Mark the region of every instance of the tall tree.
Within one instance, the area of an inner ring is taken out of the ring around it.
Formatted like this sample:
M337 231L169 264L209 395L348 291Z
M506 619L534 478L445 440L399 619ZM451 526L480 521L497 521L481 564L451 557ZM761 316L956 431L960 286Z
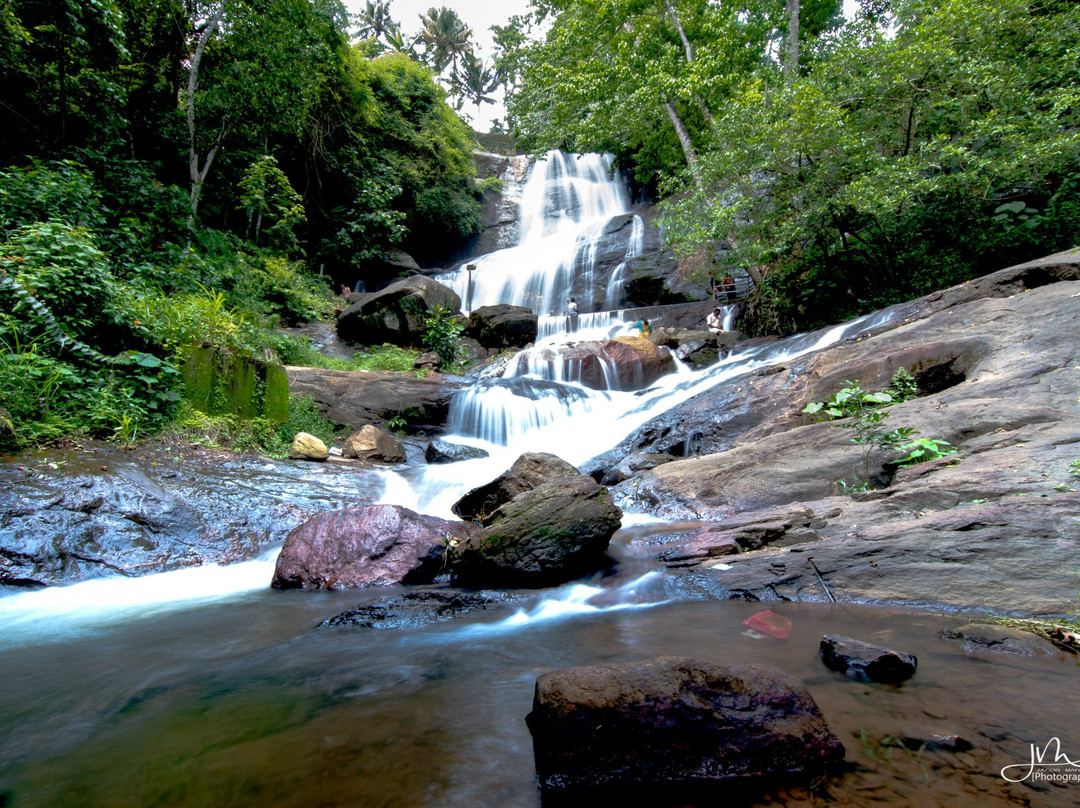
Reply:
M486 63L471 50L464 55L461 82L461 87L464 98L476 106L478 116L483 104L494 104L495 100L491 95L501 84L500 77L494 67Z
M420 17L422 26L421 38L425 46L425 55L428 63L436 75L441 75L450 67L450 86L456 89L460 84L459 62L471 48L472 30L466 25L452 8L444 6L437 8L433 7Z
M380 40L397 27L390 15L390 0L366 0L364 8L356 15L357 33L358 37Z

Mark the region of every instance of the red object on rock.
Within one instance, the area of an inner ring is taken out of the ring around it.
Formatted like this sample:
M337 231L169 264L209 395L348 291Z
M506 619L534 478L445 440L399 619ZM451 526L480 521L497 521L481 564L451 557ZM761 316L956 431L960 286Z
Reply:
M788 639L792 626L791 620L770 610L756 613L743 621L745 625L757 631L777 639L784 640Z

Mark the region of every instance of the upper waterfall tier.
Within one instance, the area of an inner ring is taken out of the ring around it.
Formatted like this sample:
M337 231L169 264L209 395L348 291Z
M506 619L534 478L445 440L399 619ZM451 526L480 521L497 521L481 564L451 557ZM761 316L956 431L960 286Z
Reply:
M630 214L627 194L622 182L611 174L611 156L594 154L577 155L553 151L536 161L521 192L519 213L520 233L518 245L478 257L458 268L436 278L459 294L467 312L482 306L506 303L528 307L542 315L566 311L571 295L576 297L580 311L615 308L622 303L622 284L624 263L642 252L642 228L639 218Z

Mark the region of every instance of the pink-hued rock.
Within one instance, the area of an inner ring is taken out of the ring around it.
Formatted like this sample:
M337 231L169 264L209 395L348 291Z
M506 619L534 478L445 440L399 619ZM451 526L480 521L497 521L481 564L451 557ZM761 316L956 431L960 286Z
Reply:
M422 515L396 505L368 505L319 514L289 534L279 555L272 584L276 588L340 589L377 585L431 583L442 569L444 552L448 544L466 539L476 529L472 524Z

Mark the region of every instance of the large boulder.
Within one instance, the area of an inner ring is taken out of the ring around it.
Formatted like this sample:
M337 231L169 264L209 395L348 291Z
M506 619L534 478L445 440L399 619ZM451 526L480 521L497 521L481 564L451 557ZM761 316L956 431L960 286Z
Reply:
M407 458L404 444L396 438L373 425L369 424L347 438L342 445L342 457L389 463L404 463Z
M580 475L574 466L558 457L547 453L535 453L529 452L521 455L508 470L493 480L472 490L459 499L451 508L453 513L468 521L479 522L485 519L497 509L521 493L532 490L545 481L570 480Z
M725 788L757 779L773 787L778 779L810 779L842 759L846 752L803 685L787 673L765 664L727 667L690 659L663 657L641 662L572 668L545 673L537 679L532 712L525 718L532 734L540 784L546 798L588 793L599 798L607 788L641 794L640 788L651 790L648 796L666 804L688 786L711 784ZM718 791L707 804L724 804Z
M397 505L371 505L343 509L319 514L291 532L287 537L278 558L272 584L274 588L339 589L376 585L431 583L443 568L445 551L450 542L465 540L475 529L474 525L419 514Z
M543 346L524 351L519 355L514 373L518 375L531 374L560 381L577 383L596 390L634 391L648 387L661 376L674 371L675 363L669 350L658 346L643 337L626 336L604 341L586 341L565 345Z
M464 333L473 338L484 348L498 350L510 348L523 348L536 340L538 332L538 316L526 307L501 304L477 308L471 313Z
M606 488L551 455L524 455L509 472L492 483L467 495L452 507L454 512L480 524L480 530L456 548L451 577L456 585L472 588L495 587L551 587L597 571L605 567L607 546L621 522L622 511L613 504ZM545 476L544 468L553 470Z
M421 429L428 432L437 432L442 429L453 397L464 384L460 377L436 374L420 378L411 373L399 373L387 371L341 371L291 366L287 368L291 394L311 396L322 414L335 425L355 430L367 424L386 425L391 419L405 418L410 429Z
M419 346L422 342L426 318L440 306L452 313L460 311L461 301L457 294L447 287L426 276L414 275L395 282L380 291L365 295L339 314L337 328L339 337L348 342L363 344L379 344L387 342L399 345Z

